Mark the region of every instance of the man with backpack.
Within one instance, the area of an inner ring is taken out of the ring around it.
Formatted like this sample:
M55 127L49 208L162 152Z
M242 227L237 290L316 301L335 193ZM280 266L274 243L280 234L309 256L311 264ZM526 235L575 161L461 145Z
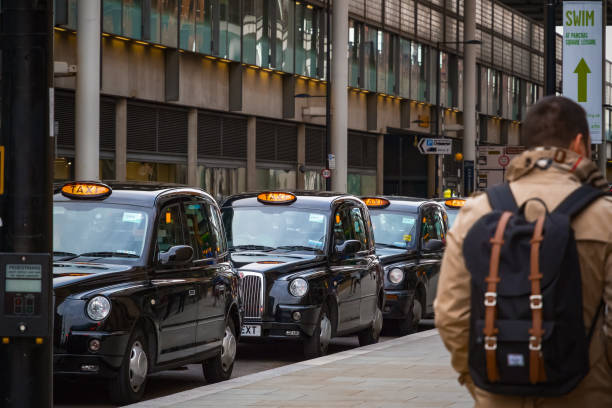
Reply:
M566 98L553 96L542 99L529 110L522 129L528 150L511 162L508 169L509 184L497 186L467 201L447 236L447 244L434 306L436 323L443 341L450 352L452 365L459 374L459 382L467 387L474 398L477 407L612 407L612 262L612 198L607 191L607 182L590 159L591 154L589 130L585 112L578 104Z

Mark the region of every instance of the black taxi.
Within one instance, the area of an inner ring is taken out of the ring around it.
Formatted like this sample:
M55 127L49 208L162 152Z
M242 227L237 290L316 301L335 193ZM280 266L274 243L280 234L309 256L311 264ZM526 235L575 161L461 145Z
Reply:
M354 196L320 192L265 192L230 196L222 203L222 213L233 262L243 276L243 297L245 310L242 338L302 339L305 357L314 357L326 354L331 337L357 334L361 345L377 343L382 327L383 290L381 265L376 255L369 213L364 203Z
M370 210L376 245L376 251L384 266L384 287L385 295L384 320L394 320L401 334L407 334L416 330L421 318L433 316L433 303L436 293L447 228L447 217L444 207L437 202L423 199L402 197L363 197L364 201Z
M148 374L201 361L207 381L214 382L231 378L241 320L239 297L239 276L231 265L219 209L213 198L202 190L155 184L110 184L73 182L55 188L53 208L53 280L55 300L54 343L54 375L83 375L107 379L112 400L120 404L135 402L143 396Z

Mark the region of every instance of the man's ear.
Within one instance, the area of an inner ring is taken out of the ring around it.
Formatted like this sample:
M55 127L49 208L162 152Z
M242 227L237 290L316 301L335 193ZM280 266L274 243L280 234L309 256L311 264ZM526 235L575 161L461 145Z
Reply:
M578 133L575 138L574 138L570 144L569 149L570 150L578 154L587 158L590 158L590 149L591 148L587 149L584 139L584 135L582 133Z

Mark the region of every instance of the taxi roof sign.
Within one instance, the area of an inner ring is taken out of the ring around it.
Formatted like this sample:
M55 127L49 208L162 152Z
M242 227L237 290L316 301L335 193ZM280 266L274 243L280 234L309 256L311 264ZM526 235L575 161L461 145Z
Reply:
M104 184L96 182L70 182L61 187L61 193L68 198L85 199L91 199L104 198L110 195L112 191L110 187Z
M362 199L369 208L384 208L390 205L389 201L383 198L372 197L369 197Z
M464 206L465 202L465 200L463 199L450 199L445 201L445 205L452 208L459 208Z
M284 192L266 192L258 194L257 199L261 202L265 204L289 204L296 201L297 197L293 194Z

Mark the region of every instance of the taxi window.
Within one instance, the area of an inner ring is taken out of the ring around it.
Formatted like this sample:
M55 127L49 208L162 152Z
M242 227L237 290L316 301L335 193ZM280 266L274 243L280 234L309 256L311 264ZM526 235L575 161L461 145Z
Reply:
M334 233L335 245L339 245L348 240L356 240L362 243L361 251L368 248L367 240L367 232L365 228L365 224L360 209L356 207L342 206L336 210L334 224Z
M441 213L437 210L433 209L428 209L423 212L423 216L421 232L421 238L423 243L425 243L432 239L443 240L445 236L445 232Z
M225 236L223 232L223 228L221 220L219 210L215 207L210 204L207 208L210 221L211 219L212 230L214 234L216 242L217 248L217 253L225 253L227 250L227 244Z
M188 235L190 244L194 250L194 259L202 259L215 257L217 253L217 237L210 222L210 218L206 208L206 204L202 202L188 202L183 204L186 221Z
M180 207L177 205L173 205L164 208L160 214L157 236L157 245L160 252L165 252L173 246L185 244L182 227L180 219Z
M352 227L354 231L354 237L361 242L362 245L361 250L366 250L368 247L367 231L366 230L365 225L362 214L360 209L356 207L352 207L350 214L351 214Z

